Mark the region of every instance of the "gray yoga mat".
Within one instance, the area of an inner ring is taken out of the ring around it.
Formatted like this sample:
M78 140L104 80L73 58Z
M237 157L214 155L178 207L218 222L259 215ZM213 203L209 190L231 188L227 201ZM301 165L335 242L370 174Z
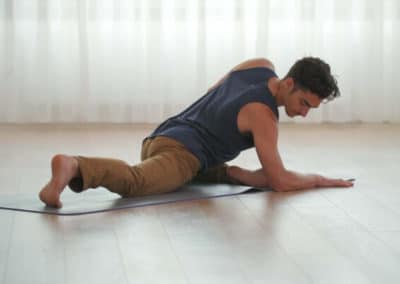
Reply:
M48 207L41 202L36 195L29 193L24 194L0 195L0 209L39 213L58 215L79 215L86 214L109 211L127 208L169 203L180 201L194 200L242 194L247 193L265 191L261 189L257 189L246 186L218 184L188 184L174 192L163 194L131 198L121 198L116 194L110 192L102 188L91 190L78 194L66 189L62 196L63 207L59 209Z

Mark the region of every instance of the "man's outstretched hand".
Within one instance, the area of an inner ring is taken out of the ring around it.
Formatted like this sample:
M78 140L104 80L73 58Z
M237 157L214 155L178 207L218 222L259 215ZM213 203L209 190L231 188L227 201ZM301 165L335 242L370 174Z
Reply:
M354 186L354 179L334 179L321 176L319 176L317 187L350 187Z

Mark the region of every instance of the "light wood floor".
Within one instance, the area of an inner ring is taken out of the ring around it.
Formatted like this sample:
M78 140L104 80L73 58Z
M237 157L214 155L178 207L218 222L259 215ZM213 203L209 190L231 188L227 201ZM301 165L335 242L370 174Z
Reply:
M130 209L107 213L70 217L62 217L0 210L0 283L69 283L73 284L130 283L317 283L400 283L400 125L282 125L280 129L280 149L287 168L308 172L314 172L341 177L353 177L358 179L353 189L335 189L313 190L291 193L264 193ZM139 161L140 140L151 130L151 126L113 125L93 125L89 126L67 125L50 126L28 125L20 126L0 125L0 195L12 192L28 192L35 195L50 176L49 161L53 154L63 153L120 158L133 163ZM255 153L251 150L244 153L233 163L252 168L259 167Z

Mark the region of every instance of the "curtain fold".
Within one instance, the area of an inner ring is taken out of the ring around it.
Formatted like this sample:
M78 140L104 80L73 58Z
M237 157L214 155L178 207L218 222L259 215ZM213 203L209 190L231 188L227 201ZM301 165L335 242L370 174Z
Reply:
M207 89L235 65L244 60L255 57L267 57L275 63L278 75L283 77L295 60L308 55L321 57L329 63L338 80L342 97L310 113L308 119L294 119L299 122L400 122L400 86L396 68L400 61L400 0L328 0L324 1L308 0L148 0L0 0L0 122L144 122L157 123L179 111L205 93ZM282 111L282 121L289 120Z

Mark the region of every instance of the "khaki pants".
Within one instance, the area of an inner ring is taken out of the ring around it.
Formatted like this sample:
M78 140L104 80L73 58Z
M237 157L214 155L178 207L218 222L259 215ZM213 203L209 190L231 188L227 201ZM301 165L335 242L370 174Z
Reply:
M137 165L131 166L121 160L105 158L94 158L79 156L75 157L79 162L80 177L72 179L68 186L74 191L79 192L89 188L95 188L101 186L124 197L142 196L173 191L179 187L192 180L200 182L229 183L236 183L227 176L226 171L227 167L225 164L218 167L212 168L203 174L198 175L200 164L199 160L180 143L173 139L160 136L143 141L141 156L142 162Z

